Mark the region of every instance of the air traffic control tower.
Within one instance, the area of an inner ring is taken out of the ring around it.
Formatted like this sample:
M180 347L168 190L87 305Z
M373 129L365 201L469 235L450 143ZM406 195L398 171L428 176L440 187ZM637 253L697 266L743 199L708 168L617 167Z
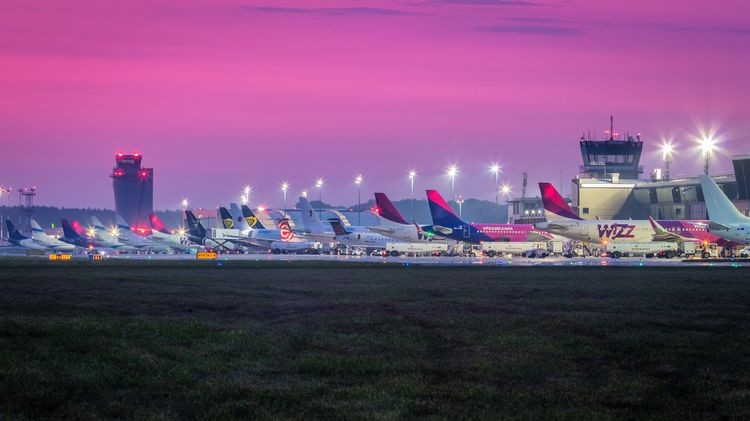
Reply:
M141 168L142 155L138 153L129 154L117 153L115 157L116 165L112 172L113 186L116 212L132 227L139 227L150 228L149 214L153 212L153 168Z

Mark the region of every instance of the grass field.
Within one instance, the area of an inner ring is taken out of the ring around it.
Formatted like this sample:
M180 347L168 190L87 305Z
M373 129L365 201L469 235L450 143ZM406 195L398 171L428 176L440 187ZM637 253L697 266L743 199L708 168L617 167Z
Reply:
M584 267L466 268L369 265L302 262L227 262L221 267L209 262L49 262L33 259L0 259L0 418L347 418L437 417L442 418L663 418L750 417L750 270L728 268L626 268Z

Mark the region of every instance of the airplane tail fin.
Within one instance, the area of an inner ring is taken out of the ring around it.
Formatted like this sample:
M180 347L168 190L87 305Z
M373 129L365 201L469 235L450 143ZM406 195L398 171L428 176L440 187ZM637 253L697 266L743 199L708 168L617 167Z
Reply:
M70 222L70 224L72 228L79 236L84 237L87 235L86 231L82 225L76 220L74 220Z
M278 227L280 233L281 241L286 242L292 241L294 235L290 225L288 219L284 218L279 220Z
M6 224L8 236L8 239L14 241L18 241L23 240L28 238L20 233L20 231L14 226L10 220L6 220Z
M68 239L79 239L83 237L76 231L71 223L66 219L62 219L61 221L64 237Z
M724 225L735 223L747 223L750 219L739 212L734 205L710 176L706 175L701 175L700 180L709 220L712 222Z
M240 207L235 203L233 201L230 205L229 211L230 215L233 219L235 227L236 228L242 231L245 231L251 228L249 226L243 216Z
M453 211L450 206L436 190L426 190L429 207L434 225L449 227L466 224Z
M309 201L306 197L299 197L300 202L302 219L304 227L309 229L309 228L322 225L318 216Z
M379 215L387 220L400 224L405 225L409 225L408 222L393 204L390 200L385 193L375 193L377 211Z
M540 182L539 186L547 219L551 221L565 219L582 220L570 207L551 183Z
M343 225L340 220L336 219L329 219L328 222L330 223L335 235L340 236L344 236L348 234L350 234L349 233Z
M232 217L228 210L224 207L219 207L219 211L222 222L225 229L230 229L234 228L234 222Z
M242 205L241 209L243 217L251 229L266 229L266 227L259 221L257 217L250 208L246 205ZM288 220L287 223L288 226Z
M123 231L132 231L132 229L128 223L118 214L116 214L116 222L118 230Z
M106 229L99 219L95 216L91 214L90 219L92 224L97 231L106 231Z
M35 233L44 234L44 231L37 221L33 219L31 219L30 222L32 233Z
M186 218L188 225L188 229L189 235L193 237L202 241L206 236L206 230L199 221L194 214L189 210L185 211Z
M164 224L156 214L153 213L149 215L149 217L150 223L153 230L166 234L170 234L170 232L169 232Z

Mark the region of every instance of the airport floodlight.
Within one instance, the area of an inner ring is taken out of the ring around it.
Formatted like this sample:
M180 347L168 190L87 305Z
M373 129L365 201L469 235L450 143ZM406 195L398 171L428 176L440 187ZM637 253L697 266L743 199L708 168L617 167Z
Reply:
M319 193L319 218L322 219L322 192L323 182L324 184L323 178L319 178L316 182L315 185L318 189Z
M500 165L496 163L492 163L489 168L490 172L494 174L495 182L494 191L495 189L495 197L496 195L495 202L497 206L499 203L499 174L501 170L501 169Z
M177 231L177 235L181 237L186 237L187 233L187 231L183 228L179 228Z
M703 135L699 141L701 153L704 159L704 174L708 175L709 171L709 162L711 157L713 153L716 148L716 142L715 138L711 135Z
M674 146L670 140L663 141L660 149L662 154L662 158L665 166L664 170L664 179L668 181L670 177L669 176L669 167L672 156L674 152Z
M358 221L357 225L361 227L361 185L363 181L363 176L360 174L355 177L355 183L357 186L357 211Z
M459 206L459 218L462 218L462 206L464 202L464 199L459 194L456 201Z
M458 168L455 164L451 164L448 168L446 172L447 176L450 177L451 181L451 199L455 201L456 197L455 196L455 179L458 173Z
M189 203L187 198L184 198L181 203L184 211L185 210L189 207L188 206Z
M408 177L410 181L410 220L414 221L414 181L417 174L416 170L413 169L408 172Z
M266 209L265 206L262 205L257 208L257 209L259 213L263 213Z
M307 198L308 196L308 192L307 190L303 190L301 194L303 196L301 197Z
M95 238L96 236L96 230L93 226L86 231L87 236L90 238Z
M506 196L506 204L507 204L509 200L509 196L511 192L511 186L506 183L504 184L503 184L501 188L501 192Z
M119 238L120 233L118 228L116 227L112 227L109 232L111 236L116 237L114 238Z
M281 185L281 189L283 193L284 208L284 212L286 212L287 206L287 193L289 186L290 185L286 182L283 182Z

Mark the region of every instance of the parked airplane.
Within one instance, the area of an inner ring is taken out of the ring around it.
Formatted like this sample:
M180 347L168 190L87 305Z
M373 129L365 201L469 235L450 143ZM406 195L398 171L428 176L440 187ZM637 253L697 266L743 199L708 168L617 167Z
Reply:
M45 233L39 224L34 219L30 219L30 223L32 230L32 240L47 249L58 251L73 251L76 247L69 243L61 241L58 239Z
M96 241L92 238L87 237L85 231L76 221L72 221L81 229L76 229L73 223L70 222L66 219L62 219L61 223L63 231L63 236L60 240L78 247L84 248L97 247Z
M143 236L136 233L120 215L116 214L117 227L120 241L128 245L141 249L146 248L152 250L167 250L166 246L162 244L156 243Z
M385 235L394 239L407 242L423 242L430 241L436 238L427 235L418 224L408 222L384 193L375 193L376 204L376 208L375 212L381 225L368 227L370 231Z
M21 247L29 249L40 250L46 250L46 247L36 242L32 238L25 236L19 232L10 220L6 220L7 233L8 237L7 239L9 243Z
M243 216L242 220L247 226L252 227L245 230L237 230L239 235L222 237L227 240L246 247L250 246L268 249L277 254L282 253L310 251L316 250L320 247L319 243L299 238L294 235L287 219L280 219L278 229L265 229L252 212L245 204L242 207ZM224 207L218 209L225 228L234 230L234 222L230 212Z
M90 218L93 228L89 233L97 243L103 247L126 251L130 251L135 250L135 247L125 244L119 240L119 234L117 228L110 231L106 229L96 216L91 215Z
M542 198L548 222L537 223L537 227L562 236L579 241L599 243L606 242L617 242L628 243L657 241L668 242L681 242L686 241L716 243L722 246L733 246L718 236L708 231L708 221L694 220L629 220L585 220L579 217L569 206L552 184L548 183L539 183Z
M185 212L188 228L187 238L192 242L196 244L202 245L209 249L217 249L215 248L230 250L236 250L237 248L233 242L225 239L213 239L208 237L206 230L195 215L190 210L186 210Z
M176 250L184 251L191 249L196 249L200 247L188 242L185 230L181 230L174 234L170 232L156 214L150 214L149 218L152 230L152 234L150 236L150 240Z
M386 244L394 241L389 237L376 232L362 231L356 232L348 230L343 225L339 219L330 219L329 222L335 234L334 240L348 246L360 246L374 248L385 248Z
M427 196L434 225L422 227L425 232L431 232L439 236L458 241L477 244L484 242L525 241L549 241L554 238L551 234L528 224L494 224L466 223L455 214L449 205L436 190L426 190Z
M745 245L750 244L750 218L740 213L734 205L709 175L701 175L700 180L707 211L710 223L708 228L710 232L728 240Z

